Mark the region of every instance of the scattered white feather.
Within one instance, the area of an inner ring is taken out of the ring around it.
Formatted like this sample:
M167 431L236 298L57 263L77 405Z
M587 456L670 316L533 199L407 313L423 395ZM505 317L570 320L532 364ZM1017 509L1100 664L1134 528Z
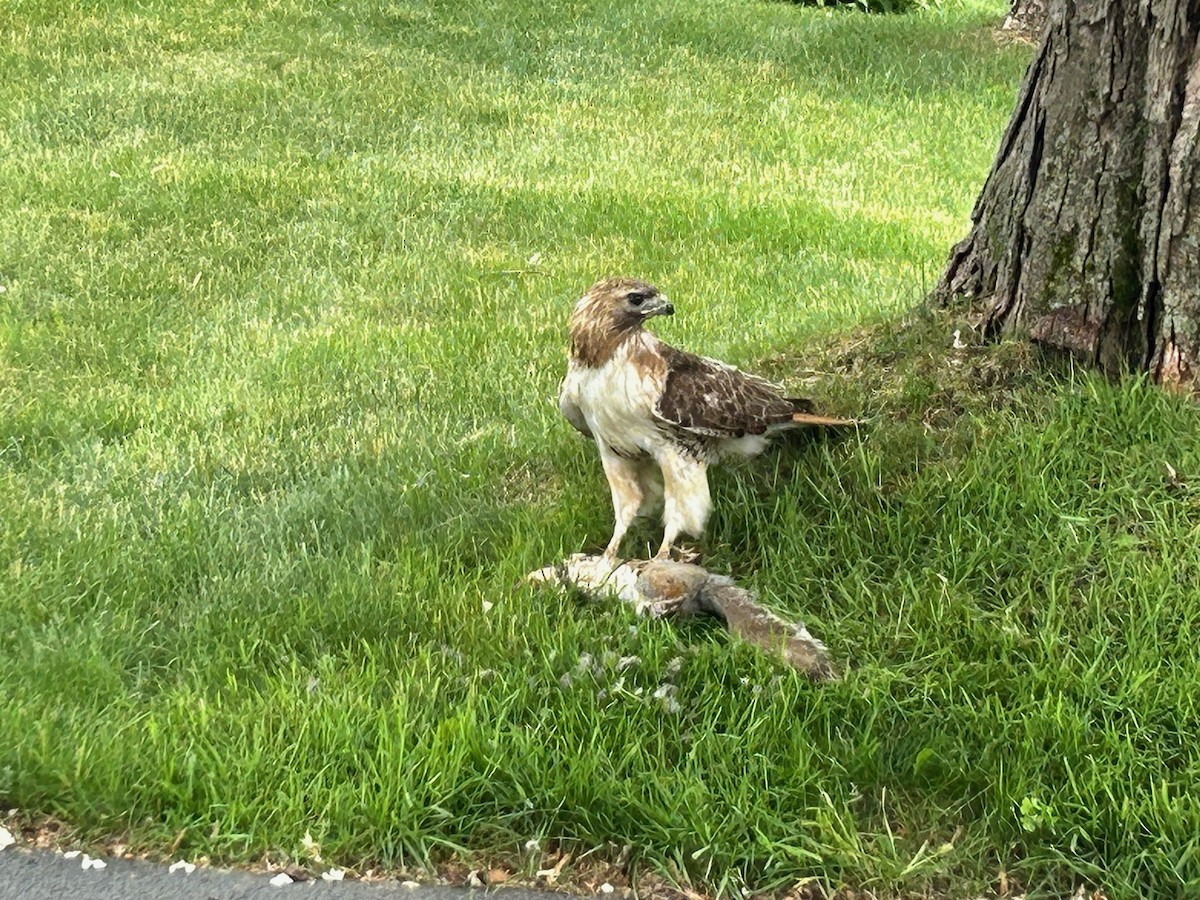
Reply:
M301 840L301 845L304 851L310 858L316 862L322 862L319 845L312 837L310 831L306 830L305 834Z
M178 860L170 865L168 868L168 873L173 874L177 871L182 870L185 875L189 875L196 870L196 865L183 860Z
M966 349L967 345L961 340L961 329L956 329L953 334L953 340L952 345L953 349L958 350Z
M270 879L269 884L275 887L282 887L294 883L294 881L287 873L281 872Z
M539 841L535 839L529 839L524 845L524 850L527 852L534 852L541 849Z
M606 894L610 894L614 892L614 887L610 883L606 882L599 886L599 893Z
M73 850L64 852L63 857L68 860L77 858L81 855L81 851L77 850Z
M16 842L15 839L9 830L2 826L0 826L0 851L12 845Z
M417 882L409 880L401 882L401 886L409 890L413 890L419 888L420 884Z
M82 854L81 867L85 872L89 869L101 870L105 868L107 864L103 859L95 859L86 854Z
M340 881L344 880L345 871L341 869L332 868L322 874L322 880L327 881Z

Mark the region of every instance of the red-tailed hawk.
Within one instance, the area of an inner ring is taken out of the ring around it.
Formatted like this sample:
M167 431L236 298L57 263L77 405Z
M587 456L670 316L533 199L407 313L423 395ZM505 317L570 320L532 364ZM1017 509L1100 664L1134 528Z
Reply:
M652 285L632 279L605 279L593 285L576 304L570 319L570 348L567 374L560 389L560 411L576 429L595 440L611 491L615 517L615 530L603 556L614 562L624 535L635 516L651 514L663 503L664 536L657 557L667 557L680 534L701 535L711 508L706 468L727 455L754 456L764 451L773 435L793 428L816 425L847 425L851 422L813 415L808 401L784 397L775 385L723 363L673 348L642 328L647 318L674 313L673 305Z

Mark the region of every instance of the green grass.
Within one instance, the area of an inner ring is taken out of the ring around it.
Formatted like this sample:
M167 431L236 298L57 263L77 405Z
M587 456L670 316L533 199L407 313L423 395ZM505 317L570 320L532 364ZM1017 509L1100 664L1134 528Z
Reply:
M1114 899L1200 890L1196 685L1200 522L1200 426L1194 408L1143 387L1037 373L1016 347L950 353L950 321L912 322L847 351L829 336L895 319L929 288L987 170L1028 51L991 38L1003 4L973 2L907 16L876 17L747 0L613 2L35 3L0 8L0 806L63 817L88 841L117 835L137 848L231 861L304 856L306 831L340 864L419 868L455 857L541 863L520 849L532 838L613 859L629 843L634 864L724 895L786 888L805 878L881 891L974 890L1008 876L1036 894L1103 882ZM814 688L714 629L635 621L629 612L513 585L523 573L608 538L610 509L598 462L554 408L569 304L594 278L619 273L651 278L673 297L679 314L657 330L671 341L768 372L872 423L853 439L798 447L717 478L707 562L755 587L773 608L805 619L845 664L845 681ZM679 686L677 716L646 696L668 678ZM639 657L620 689L610 654ZM601 668L563 683L587 652Z

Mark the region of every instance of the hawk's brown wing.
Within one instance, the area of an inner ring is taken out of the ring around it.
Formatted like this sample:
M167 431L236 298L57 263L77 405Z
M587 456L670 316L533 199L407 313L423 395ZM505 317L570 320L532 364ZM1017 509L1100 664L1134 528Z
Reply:
M696 435L722 439L764 434L771 426L791 423L794 413L804 408L780 394L777 387L764 379L744 373L720 362L668 347L663 347L663 356L667 364L665 385L656 409L658 416L667 423Z

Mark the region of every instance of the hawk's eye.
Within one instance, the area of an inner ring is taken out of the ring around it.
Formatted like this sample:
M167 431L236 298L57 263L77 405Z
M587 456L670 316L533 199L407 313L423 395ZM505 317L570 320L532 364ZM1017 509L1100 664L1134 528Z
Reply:
M648 297L648 295L643 293L631 293L628 297L629 302L636 307L642 305Z

